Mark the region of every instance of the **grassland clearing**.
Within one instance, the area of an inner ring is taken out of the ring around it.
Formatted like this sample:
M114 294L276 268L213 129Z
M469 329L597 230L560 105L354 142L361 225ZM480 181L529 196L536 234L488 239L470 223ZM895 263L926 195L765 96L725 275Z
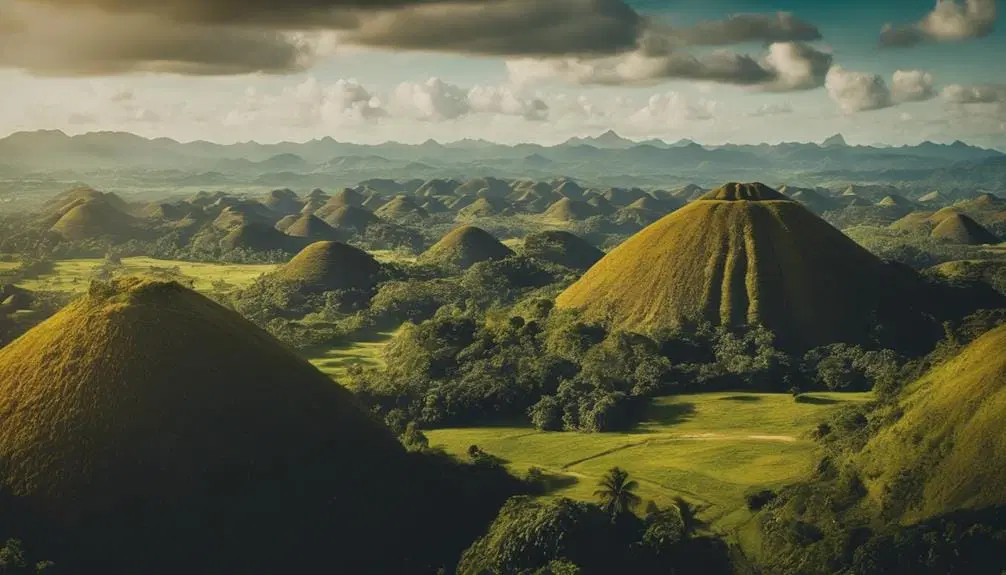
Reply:
M514 472L521 473L534 466L562 478L564 486L551 494L592 501L598 479L613 466L623 467L640 483L640 496L667 507L677 495L705 506L704 517L718 529L729 532L751 517L744 504L744 493L754 488L776 488L806 478L815 463L819 448L808 433L831 413L844 405L868 401L870 394L811 393L805 402L795 402L790 395L741 393L706 393L657 398L644 422L631 432L598 434L539 432L530 427L505 426L425 431L432 446L443 446L448 452L463 456L470 445L476 445L492 455L502 458Z
M363 367L378 368L384 367L383 351L386 345L394 338L399 330L378 332L372 335L350 343L333 346L323 346L309 351L305 355L311 363L322 372L340 383L345 383L345 377L349 368L354 365L359 365Z
M279 266L267 264L218 264L156 259L147 257L122 258L120 267L116 267L115 275L151 276L167 279L176 279L183 282L191 281L195 290L202 292L219 291L216 286L227 285L227 290L246 286L262 275L273 271ZM23 280L17 286L34 291L51 291L77 293L84 292L96 271L106 262L102 258L63 260L55 262L53 271L35 278Z

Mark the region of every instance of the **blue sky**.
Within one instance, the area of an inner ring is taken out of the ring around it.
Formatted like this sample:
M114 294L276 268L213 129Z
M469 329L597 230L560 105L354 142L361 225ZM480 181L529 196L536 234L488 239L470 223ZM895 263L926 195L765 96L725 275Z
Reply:
M223 141L303 139L326 136L360 142L446 140L474 137L506 142L531 141L550 143L613 129L631 138L690 138L704 143L818 140L840 131L852 142L900 144L961 139L992 147L1006 147L1006 68L999 63L1006 51L1006 35L994 25L941 33L916 24L931 35L909 47L881 48L880 31L887 22L910 28L935 9L927 0L849 0L844 2L783 0L629 0L632 9L660 25L686 31L699 23L721 22L735 14L756 14L768 19L786 11L819 30L821 39L779 42L807 46L811 60L779 48L787 64L776 64L765 41L675 45L672 57L698 58L704 71L666 72L670 64L640 50L621 49L589 57L561 53L473 56L466 46L440 54L399 47L396 39L362 40L343 30L309 32L310 63L255 73L252 56L227 59L228 68L194 73L191 62L176 65L165 56L134 62L127 57L135 52L133 29L151 22L160 31L162 14L110 14L104 11L45 13L38 0L0 0L0 53L5 46L3 13L20 10L47 23L37 40L29 36L22 56L0 57L0 81L5 87L4 105L0 111L0 134L29 129L61 129L73 133L100 130L126 130L150 136ZM721 51L750 56L749 65L723 75L715 62ZM60 30L59 17L82 32L61 53L49 35ZM538 0L591 6L616 4L623 0ZM104 55L98 64L74 60L80 53ZM210 26L201 24L190 33L198 51L198 35ZM995 14L997 0L968 0L982 3ZM805 71L815 56L828 62ZM161 47L147 40L143 55ZM738 81L744 70L757 76ZM33 39L45 48L29 50ZM781 77L791 68L796 77ZM198 61L202 55L183 54Z

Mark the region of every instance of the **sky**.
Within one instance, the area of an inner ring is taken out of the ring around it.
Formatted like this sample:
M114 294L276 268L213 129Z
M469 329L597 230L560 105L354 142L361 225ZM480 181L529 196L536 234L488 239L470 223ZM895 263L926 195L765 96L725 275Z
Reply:
M114 130L187 141L303 141L324 136L360 143L446 141L465 139L550 144L612 130L631 139L691 139L703 144L817 141L841 132L851 144L914 144L925 140L969 143L1006 150L1006 34L999 29L997 0L882 0L305 0L0 0L0 135L22 130L59 129L69 134Z

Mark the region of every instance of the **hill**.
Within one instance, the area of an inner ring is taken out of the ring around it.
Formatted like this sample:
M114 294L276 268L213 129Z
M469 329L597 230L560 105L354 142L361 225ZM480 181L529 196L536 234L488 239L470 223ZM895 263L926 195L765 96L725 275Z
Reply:
M405 454L392 436L357 405L353 397L246 319L177 284L130 279L95 285L84 296L0 351L0 459L0 479L39 527L32 544L53 550L66 572L88 573L271 572L307 568L321 545L339 557L339 565L352 570L373 568L377 544L397 518L390 478L405 471ZM329 505L334 494L354 493L335 509ZM108 542L115 541L115 553L109 553Z
M118 209L110 201L103 197L98 197L91 199L79 200L54 223L50 230L67 240L74 241L108 236L118 238L128 235L133 232L134 219Z
M546 231L529 235L524 240L522 252L525 256L546 261L563 266L578 270L587 270L605 256L603 252L576 235L563 231Z
M503 259L513 255L512 251L487 232L474 226L462 226L452 231L423 253L417 260L422 263L454 268L466 269L477 263L484 261Z
M405 196L396 196L396 197L376 210L375 214L380 218L399 223L418 222L426 219L430 216L425 210L415 203L412 198Z
M280 189L269 192L261 203L271 210L279 214L285 215L296 214L302 210L303 205L296 193L288 189Z
M973 245L994 244L999 243L999 239L987 229L965 214L955 213L943 219L932 231L932 237L960 244Z
M881 302L895 294L902 284L884 263L798 203L761 184L736 184L730 183L668 215L621 244L558 297L558 307L582 309L588 318L611 321L618 328L646 332L707 320L719 325L734 326L760 324L775 332L783 346L805 348L838 341L860 341L866 338Z
M353 289L369 290L376 284L381 270L380 264L368 253L343 243L331 241L324 241L314 243L306 247L289 262L272 275L275 279L301 284L307 291L318 292Z
M368 227L380 223L380 220L373 214L362 207L348 206L342 206L333 211L324 218L325 222L337 230L350 230L357 233L364 233Z
M295 245L299 240L290 237L266 224L255 222L239 225L226 235L221 241L221 247L227 250L240 249L246 249L254 251L290 251L295 249Z
M1006 342L1006 327L1001 327L974 341L956 357L937 367L905 390L898 404L902 415L895 423L883 429L872 438L857 460L864 472L872 499L883 500L885 491L899 493L905 506L903 519L917 520L959 509L977 509L1006 503L1006 484L1001 480L1006 471L1006 434L1001 433L1002 415L1006 410ZM903 482L906 476L915 479L909 486Z
M506 202L499 199L487 197L480 197L474 202L457 211L457 217L459 220L479 218L485 218L497 216L503 214L506 208Z
M551 205L543 214L544 219L563 222L582 221L598 214L596 209L585 201L571 199L568 197L564 197Z
M313 215L307 214L300 216L283 230L286 234L293 237L302 238L309 241L331 241L340 239L341 235L338 231L324 221Z

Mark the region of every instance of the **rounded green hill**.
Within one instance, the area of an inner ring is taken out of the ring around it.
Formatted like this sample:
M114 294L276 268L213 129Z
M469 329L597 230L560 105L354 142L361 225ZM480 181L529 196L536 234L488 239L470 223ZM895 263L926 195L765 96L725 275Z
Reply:
M931 235L936 238L959 244L973 245L992 244L998 243L999 239L987 229L967 215L959 213L954 213L943 219L933 230Z
M68 241L81 240L108 236L113 237L122 237L130 234L133 229L134 219L117 208L110 202L102 197L86 200L77 200L76 204L62 215L50 230Z
M582 221L598 214L596 208L584 201L571 199L568 197L564 197L550 206L544 213L542 217L549 220L565 222L578 221Z
M523 243L522 252L525 256L542 260L577 270L584 270L588 269L604 257L604 252L574 234L563 231L545 231L527 236Z
M341 242L329 241L321 241L307 246L290 261L274 273L273 277L282 281L299 283L307 290L318 292L351 289L370 289L377 283L381 269L380 264L367 252Z
M616 248L557 298L558 307L581 309L589 318L610 322L615 327L644 333L704 321L726 326L763 325L776 333L782 345L803 349L838 341L860 341L866 337L881 301L901 284L883 262L798 203L761 184L727 184L654 223Z
M309 214L305 214L299 216L284 229L285 233L290 236L304 239L310 241L331 241L340 239L340 235L337 230L332 227L324 221L313 215Z
M450 232L421 255L418 261L422 263L452 268L467 269L477 263L484 261L504 259L513 255L511 250L486 231L473 226L462 226Z
M359 233L365 232L367 228L380 222L379 218L372 213L363 208L354 206L341 206L323 218L326 223L337 230L350 230Z
M241 316L179 285L131 278L91 286L90 292L0 351L0 480L5 491L18 497L39 531L32 544L53 551L67 573L270 573L298 567L309 552L322 544L347 570L370 568L395 509L382 501L395 493L390 478L404 472L405 456L397 441L340 387Z

